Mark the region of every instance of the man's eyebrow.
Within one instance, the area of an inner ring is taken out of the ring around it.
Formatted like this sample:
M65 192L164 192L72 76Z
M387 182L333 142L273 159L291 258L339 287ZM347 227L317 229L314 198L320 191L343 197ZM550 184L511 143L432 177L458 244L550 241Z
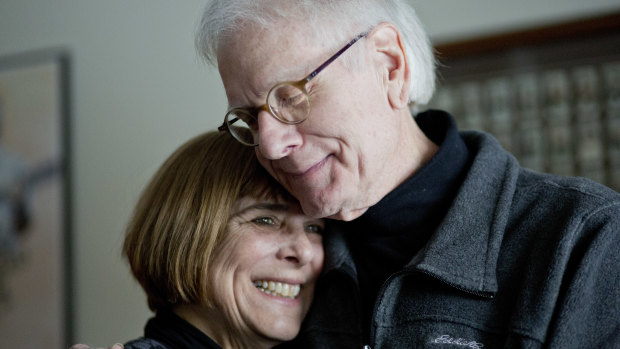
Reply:
M265 88L263 87L253 88L247 84L246 88L250 88L249 93L250 95L255 97L259 100L266 100L266 95L267 91L265 91L261 92L261 90ZM230 103L230 100L228 103L228 108L229 110L235 108L246 109L250 109L258 107L252 104L247 102L249 101L245 101L240 103ZM264 102L259 105L266 103Z
M234 104L228 103L228 109L236 108L245 109L249 109L256 108L266 103L267 94L271 88L278 84L285 82L294 82L305 78L306 76L300 74L306 74L313 69L307 61L299 72L299 67L292 67L287 70L279 71L281 78L277 78L272 81L270 80L264 80L257 86L251 86L251 84L247 84L245 88L249 88L251 95L256 97L259 100L264 100L266 101L257 106L245 104ZM297 77L298 73L300 76Z

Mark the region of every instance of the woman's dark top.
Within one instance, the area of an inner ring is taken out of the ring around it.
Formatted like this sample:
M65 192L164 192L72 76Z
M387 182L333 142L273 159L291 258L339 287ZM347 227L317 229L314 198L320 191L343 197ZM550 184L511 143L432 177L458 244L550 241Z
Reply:
M223 349L204 333L171 311L169 310L161 310L157 312L156 316L150 319L145 326L144 337L129 342L123 345L125 349Z

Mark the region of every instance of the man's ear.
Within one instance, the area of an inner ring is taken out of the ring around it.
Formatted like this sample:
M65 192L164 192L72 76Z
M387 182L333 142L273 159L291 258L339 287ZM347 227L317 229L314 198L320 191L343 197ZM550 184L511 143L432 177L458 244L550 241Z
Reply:
M393 108L399 109L408 106L410 79L409 72L409 68L407 64L405 47L401 39L400 33L396 27L389 23L380 23L371 32L367 38L373 42L378 64L382 75L382 80L386 88L388 100Z

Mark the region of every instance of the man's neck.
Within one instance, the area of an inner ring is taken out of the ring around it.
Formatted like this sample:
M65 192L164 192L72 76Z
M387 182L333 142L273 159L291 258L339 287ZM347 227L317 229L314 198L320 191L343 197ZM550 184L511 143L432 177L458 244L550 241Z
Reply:
M402 151L399 155L401 161L400 163L402 167L400 172L401 174L397 183L386 194L390 192L410 177L426 164L439 150L439 146L429 139L420 128L410 113L408 113L409 117L403 121L403 129L406 129L407 131L402 140Z
M368 206L358 208L346 211L341 211L336 214L327 218L345 221L350 221L359 217L363 214L371 207L396 188L420 169L437 153L439 147L428 138L420 128L407 108L404 108L398 116L401 121L398 129L400 131L396 141L395 151L387 155L392 159L382 175L381 186L374 187L374 193L369 193Z

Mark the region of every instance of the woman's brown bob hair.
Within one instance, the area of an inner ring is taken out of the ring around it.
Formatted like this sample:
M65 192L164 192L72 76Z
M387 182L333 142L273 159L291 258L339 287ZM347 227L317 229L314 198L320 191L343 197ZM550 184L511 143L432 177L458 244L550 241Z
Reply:
M123 247L123 254L127 258L132 272L147 294L149 308L153 310L168 308L177 304L208 304L209 285L207 279L211 259L226 231L226 226L235 202L242 197L294 199L261 167L256 159L253 148L244 146L232 138L228 133L213 131L195 137L176 150L161 166L142 193L128 226Z

